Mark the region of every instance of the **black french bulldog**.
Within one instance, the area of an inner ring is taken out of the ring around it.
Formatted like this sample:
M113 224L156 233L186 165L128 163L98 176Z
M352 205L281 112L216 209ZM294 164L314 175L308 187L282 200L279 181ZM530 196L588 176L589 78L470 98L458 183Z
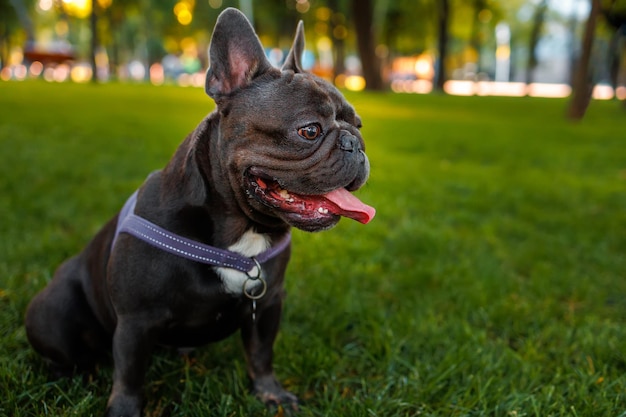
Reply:
M152 173L120 213L108 222L82 252L59 266L52 281L30 302L25 319L28 340L38 352L58 367L69 371L90 369L102 352L112 348L115 374L105 416L141 416L142 387L151 352L156 345L191 347L220 340L240 329L253 393L267 404L280 403L297 410L297 397L283 389L273 374L272 355L282 310L284 273L290 256L289 233L290 225L309 232L332 228L343 215L367 224L375 212L349 193L361 187L369 176L369 164L359 130L361 123L353 108L333 86L316 76L302 72L300 58L303 48L303 27L300 21L292 48L282 69L272 68L252 27L241 12L228 8L218 18L210 45L210 66L206 79L206 91L218 105L182 143L164 170Z

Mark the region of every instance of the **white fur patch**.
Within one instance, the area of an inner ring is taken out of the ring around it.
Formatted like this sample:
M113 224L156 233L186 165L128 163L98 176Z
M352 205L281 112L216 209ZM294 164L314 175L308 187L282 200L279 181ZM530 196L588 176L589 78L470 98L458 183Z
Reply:
M240 239L234 244L227 249L247 257L251 257L256 256L268 249L271 243L268 235L256 233L252 228L244 233ZM229 268L216 268L218 274L222 280L225 290L232 294L242 294L244 281L248 278L248 274ZM247 286L251 290L256 289L260 282L256 281ZM253 277L258 273L256 265L249 273Z

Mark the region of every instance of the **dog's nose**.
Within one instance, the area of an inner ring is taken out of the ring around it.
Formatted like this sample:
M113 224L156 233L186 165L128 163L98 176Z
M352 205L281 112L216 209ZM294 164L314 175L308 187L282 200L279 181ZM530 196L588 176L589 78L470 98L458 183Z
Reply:
M359 142L357 138L353 135L346 131L343 131L339 140L339 148L344 151L351 152L357 151L359 148Z

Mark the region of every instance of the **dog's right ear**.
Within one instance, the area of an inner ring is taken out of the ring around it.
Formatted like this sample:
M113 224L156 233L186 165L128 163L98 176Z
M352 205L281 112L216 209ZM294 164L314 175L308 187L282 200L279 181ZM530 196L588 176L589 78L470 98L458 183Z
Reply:
M257 76L272 68L266 57L261 44L251 25L243 13L233 8L227 8L219 16L213 32L209 50L210 67L207 72L205 86L206 94L215 99L244 87L248 84Z

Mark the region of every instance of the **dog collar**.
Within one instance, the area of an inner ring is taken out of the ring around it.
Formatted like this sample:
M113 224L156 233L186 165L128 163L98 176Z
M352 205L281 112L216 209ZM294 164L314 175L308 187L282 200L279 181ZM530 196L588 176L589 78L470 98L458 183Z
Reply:
M289 232L278 243L255 257L246 257L235 252L218 248L180 236L166 230L134 213L138 192L136 191L127 201L119 214L117 226L112 244L112 249L120 233L127 233L162 250L190 260L214 266L235 269L247 274L250 280L260 279L261 270L260 265L276 256L286 249L292 239ZM249 293L244 285L244 294L250 298L260 298ZM258 269L256 274L251 273L256 266Z

